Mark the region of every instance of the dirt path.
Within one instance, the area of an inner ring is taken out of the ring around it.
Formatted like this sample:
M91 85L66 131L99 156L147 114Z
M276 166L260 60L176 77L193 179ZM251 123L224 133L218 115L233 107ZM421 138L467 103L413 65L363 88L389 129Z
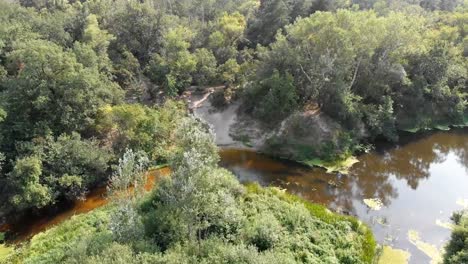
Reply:
M209 89L209 91L200 99L194 102L193 103L191 107L189 108L194 109L199 108L203 103L204 102L208 99L210 95L214 93L214 89Z
M215 91L226 88L224 87L226 86L212 86L214 87L209 87L204 90L205 94L199 99L193 102L190 101L196 96L194 96L196 92L192 91L189 91L189 94L186 95L186 99L187 98L190 105L189 107L191 110L196 109L202 106L205 101L209 99L210 95L212 95Z

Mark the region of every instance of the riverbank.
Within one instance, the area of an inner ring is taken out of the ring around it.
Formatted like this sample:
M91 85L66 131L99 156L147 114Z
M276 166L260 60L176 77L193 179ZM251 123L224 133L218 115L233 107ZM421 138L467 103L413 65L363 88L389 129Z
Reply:
M213 106L210 100L213 90L209 90L191 93L186 99L190 102L197 102L197 107L193 109L195 115L212 126L214 131L217 145L224 148L243 149L262 153L283 159L288 159L312 167L320 167L331 173L348 174L351 167L360 161L358 156L371 150L369 143L374 144L379 142L367 142L366 134L363 130L351 144L349 138L340 139L343 135L343 128L316 108L292 115L272 128L265 127L258 121L240 111L242 102L238 101L232 103L221 109ZM420 133L431 130L447 131L447 129L464 127L468 126L468 114L463 124L426 126L425 128L403 129L398 133ZM324 158L324 151L329 158ZM316 155L317 152L322 152L321 155ZM365 142L363 146L358 142Z
M295 161L311 167L315 166L323 168L330 172L336 172L346 174L348 169L358 161L354 156L348 155L339 159L327 160L308 155L301 155L305 158L299 158L297 153L300 149L288 148L282 148L286 145L283 138L288 138L290 133L296 133L289 128L295 125L290 122L297 122L297 118L304 118L309 124L308 135L302 139L296 136L292 136L293 140L299 146L303 146L308 149L318 148L325 142L337 137L340 127L318 110L311 110L303 114L299 114L284 121L277 128L270 131L256 120L247 115L241 113L240 109L242 102L236 101L223 108L214 107L210 99L212 92L212 88L205 91L192 92L189 96L185 98L189 105L193 105L195 102L196 107L191 108L195 116L203 120L212 126L214 132L217 145L223 148L242 149L254 151L263 153L281 158ZM272 138L278 139L278 142L272 146Z
M26 241L35 235L42 232L67 220L76 215L84 214L104 206L108 204L107 195L107 190L106 185L98 188L91 190L83 200L77 200L70 204L64 204L60 207L56 208L53 212L48 212L46 211L41 214L33 215L32 214L5 225L5 230L1 230L7 235L7 244L17 244ZM165 165L163 165L150 168L145 189L150 190L156 183L158 178L170 175L170 169Z
M369 227L353 217L340 215L333 213L324 207L307 201L276 188L263 188L256 184L249 184L243 187L244 191L240 198L246 206L242 207L242 211L256 221L262 221L262 229L257 231L263 233L254 233L251 246L268 247L270 252L287 250L288 254L277 256L286 259L292 258L291 254L302 254L307 251L307 259L318 260L325 258L339 261L352 260L352 263L372 263L376 253L376 245L375 240ZM104 251L112 238L112 234L108 227L110 223L112 213L115 209L113 205L105 205L90 212L75 216L47 230L33 236L31 240L23 242L19 250L10 255L8 260L29 263L55 263L70 258L75 251L80 252L80 245L98 252ZM286 247L292 241L296 241L298 249ZM264 258L261 250L255 250L251 252L257 254L257 258ZM252 212L251 208L257 208L260 212ZM295 221L297 216L301 216L301 221ZM141 252L133 260L139 259ZM251 228L255 225L246 223ZM271 233L274 229L278 233ZM157 252L158 255L166 253ZM298 236L305 237L301 240Z

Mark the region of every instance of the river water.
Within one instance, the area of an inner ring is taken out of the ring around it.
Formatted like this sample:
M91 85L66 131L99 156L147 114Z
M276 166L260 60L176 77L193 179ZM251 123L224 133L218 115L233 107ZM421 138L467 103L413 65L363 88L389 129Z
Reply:
M468 205L468 128L446 132L437 132L414 136L404 136L398 145L380 144L375 151L358 157L360 161L351 168L349 175L327 174L323 169L306 167L292 162L276 159L250 151L234 149L225 149L220 152L222 166L230 170L243 182L257 182L264 186L277 186L313 202L322 204L335 211L356 216L371 227L379 243L390 245L396 248L406 250L411 253L410 263L430 263L430 257L408 240L408 231L413 230L419 233L420 243L441 249L450 236L451 231L442 225L448 223L452 213ZM10 228L17 236L17 241L21 241L58 223L76 214L83 213L106 204L104 187L90 193L85 201L80 201L42 217L32 217L18 222ZM382 203L382 208L374 211L364 203L364 199L379 199ZM168 168L153 173L148 188L152 186L157 175L168 175Z
M313 202L320 203L336 211L356 216L371 227L379 243L408 251L411 255L410 263L430 263L430 257L414 244L430 246L441 250L452 232L443 225L450 222L450 217L454 211L461 210L468 203L468 129L448 132L427 133L423 135L403 137L398 145L376 147L376 151L359 157L360 162L354 165L348 175L327 174L323 169L305 167L291 162L283 161L248 151L231 149L222 151L222 165L235 173L242 182L257 182L265 186L277 186ZM364 199L377 199L382 202L382 209L373 210L364 203ZM411 230L418 232L420 239L412 244L407 234Z
M86 213L103 206L108 203L107 196L107 190L105 186L94 189L89 192L85 199L76 201L72 203L61 204L53 208L47 208L43 211L33 215L28 215L10 224L0 226L0 232L10 232L12 239L8 242L19 243L24 241L39 233L44 231L70 218L75 215ZM145 186L146 191L152 189L159 177L170 175L170 170L167 166L163 168L149 171L147 177L147 182Z

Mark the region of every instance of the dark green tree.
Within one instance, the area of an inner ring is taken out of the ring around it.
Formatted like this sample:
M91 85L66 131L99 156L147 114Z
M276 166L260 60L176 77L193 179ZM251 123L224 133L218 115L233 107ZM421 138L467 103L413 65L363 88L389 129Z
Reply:
M102 105L116 103L120 101L122 93L118 86L95 68L88 68L79 63L72 52L65 51L60 47L53 43L41 40L32 40L17 45L14 51L9 54L8 58L11 74L5 78L1 85L5 87L3 94L3 100L4 108L8 115L1 125L1 130L5 139L4 144L11 146L14 141L30 140L36 137L51 134L58 135L75 131L86 132L94 122L97 111Z

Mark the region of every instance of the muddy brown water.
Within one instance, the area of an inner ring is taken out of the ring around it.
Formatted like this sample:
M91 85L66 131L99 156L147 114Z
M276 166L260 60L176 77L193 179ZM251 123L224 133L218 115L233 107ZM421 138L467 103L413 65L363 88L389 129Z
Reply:
M39 215L29 215L12 223L0 226L0 232L8 232L11 239L9 239L8 243L20 243L27 240L33 236L50 228L70 218L75 215L86 213L103 206L107 204L106 187L100 187L90 191L84 200L78 200L70 204L64 204L47 213L43 212ZM152 188L159 177L169 175L170 173L170 169L166 167L160 169L149 171L147 176L148 180L145 186L146 191Z
M411 253L410 263L429 263L431 259L408 240L408 230L418 231L422 240L441 249L449 238L451 231L436 224L436 222L448 222L453 212L463 209L463 201L468 202L468 128L446 132L436 132L415 136L404 136L399 144L381 145L374 151L359 157L360 162L354 165L350 171L349 175L329 174L322 169L305 167L292 162L276 159L250 151L234 149L221 150L221 165L230 170L243 182L257 182L265 186L276 186L285 189L310 201L322 204L335 211L356 216L371 227L379 243L391 245L395 248L406 250ZM78 201L71 206L51 215L20 221L10 228L17 234L17 241L23 240L69 218L73 215L88 212L107 203L105 196L105 187L90 193L85 201ZM362 199L379 198L384 205L380 211L373 211L365 205ZM168 175L169 169L153 172L148 188L152 187L158 175Z

